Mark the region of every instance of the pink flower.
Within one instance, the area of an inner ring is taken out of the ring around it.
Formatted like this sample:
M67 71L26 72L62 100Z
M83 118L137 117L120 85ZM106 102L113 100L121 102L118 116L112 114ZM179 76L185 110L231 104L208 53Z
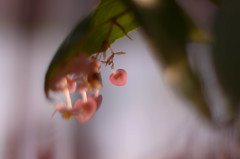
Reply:
M98 110L102 102L102 98L103 100L102 95L98 95L97 97L93 94L92 93L89 97L89 98L93 98L95 101L97 105L97 110Z
M79 114L75 115L76 119L82 123L84 123L88 121L92 118L95 113L97 109L97 105L96 101L92 98L88 98L86 102L83 102L85 101L79 99L79 100L76 101L74 105L74 109L76 109L78 113Z
M68 89L70 93L71 93L75 92L76 88L76 81L71 78L70 76L66 76L67 86Z
M61 79L57 82L58 83L54 85L54 89L51 90L58 91L63 91L67 89L70 93L73 93L76 89L76 81L72 79L69 75L64 75L66 76L59 78Z
M59 68L55 74L50 80L48 85L51 90L55 91L59 91L59 83L61 83L61 81L67 77L69 77L68 75L74 74L72 75L78 75L83 74L89 77L90 77L94 76L92 75L99 72L100 66L99 62L96 60L89 60L87 56L83 54L77 54L76 56L66 62ZM72 88L68 91L72 92ZM67 81L70 82L72 81ZM73 84L72 86L74 87ZM68 84L70 84L69 82Z
M119 69L113 73L109 76L109 81L114 85L118 86L122 86L126 84L127 80L127 72L123 69Z
M60 91L64 93L65 103L57 103L55 106L55 110L54 115L57 111L62 114L63 118L68 119L74 116L79 122L84 123L88 122L94 115L99 108L102 102L103 98L99 93L102 88L102 78L101 80L99 57L98 58L99 53L97 53L96 56L92 56L90 60L87 56L82 54L78 54L70 59L68 59L59 69L53 70L58 72L51 72L54 76L50 78L48 85L51 90L56 91ZM113 72L110 76L109 79L111 83L117 86L122 86L126 84L127 80L127 73L124 69L119 69L115 71L113 59L115 55L125 54L124 52L120 52L114 53L109 44L108 45L111 54L110 58L109 56L106 61L100 61L106 65L110 65ZM75 92L76 88L79 91L77 91L82 97L76 101L72 107L72 102L70 94L71 93ZM87 93L92 92L95 91L95 94L91 94L87 97ZM103 60L105 60L104 56L105 54L103 52ZM48 90L48 87L45 87L45 90Z
M63 118L68 119L69 119L73 116L76 117L76 118L79 122L84 123L88 121L92 118L96 111L100 106L102 101L102 95L98 95L97 97L93 94L91 94L87 99L86 101L79 99L75 102L73 107L72 107L61 102L62 103L57 103L55 106L55 110L54 115L56 111L61 113Z

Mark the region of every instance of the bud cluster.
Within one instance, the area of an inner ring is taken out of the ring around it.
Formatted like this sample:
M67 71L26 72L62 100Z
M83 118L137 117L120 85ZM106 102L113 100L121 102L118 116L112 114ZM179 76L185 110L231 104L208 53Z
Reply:
M61 113L63 118L68 119L74 116L79 122L84 123L90 120L93 116L100 106L102 102L102 95L98 93L102 87L102 82L100 72L100 64L98 59L99 53L96 54L90 58L90 59L82 54L78 55L69 61L69 63L64 66L55 76L50 83L51 90L55 91L59 91L63 92L65 99L65 103L60 102L55 105L55 111L53 115L57 112ZM114 85L118 86L122 86L126 84L127 80L127 73L124 69L119 69L115 71L114 66L113 59L115 55L125 54L122 52L114 53L108 44L111 55L106 61L100 61L103 63L107 66L107 65L111 65L111 68L113 72L109 77L110 82ZM76 92L76 91L80 94L82 98L75 101L73 105L71 99L70 94ZM96 92L91 94L87 96L87 94L92 92Z

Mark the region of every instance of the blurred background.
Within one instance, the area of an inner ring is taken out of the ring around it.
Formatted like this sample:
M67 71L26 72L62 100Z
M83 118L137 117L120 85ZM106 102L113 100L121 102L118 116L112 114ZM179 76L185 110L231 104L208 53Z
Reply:
M52 120L51 118L54 108L55 101L49 101L45 98L43 88L45 73L50 62L60 44L77 22L90 12L93 7L97 4L97 0L54 0L50 1L44 0L0 0L0 65L1 83L0 96L1 101L0 108L0 158L5 159L132 159L163 159L192 158L196 159L211 158L240 158L239 149L231 132L221 131L210 126L191 108L189 103L176 96L166 85L162 76L161 68L141 33L141 28L129 34L133 40L125 38L119 40L112 46L115 51L124 51L128 54L115 57L115 67L125 69L128 73L128 81L126 86L118 87L112 86L108 80L111 70L107 67L102 66L101 70L104 88L100 92L103 96L103 103L93 119L84 125L73 119L64 121L58 113ZM190 59L194 61L194 53L202 52L202 63L198 64L210 69L211 65L205 59L210 49L208 45L204 44L191 43L188 48ZM217 90L217 82L213 80L210 86ZM191 8L182 0L181 4L191 12ZM206 28L211 21L205 20L202 24L206 24ZM201 16L194 16L201 21Z

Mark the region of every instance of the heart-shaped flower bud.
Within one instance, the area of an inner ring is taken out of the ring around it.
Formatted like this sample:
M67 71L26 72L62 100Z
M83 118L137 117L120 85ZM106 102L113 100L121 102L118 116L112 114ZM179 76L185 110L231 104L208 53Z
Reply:
M126 84L127 80L127 72L123 69L119 69L117 70L109 76L109 79L112 84L116 86L122 86Z
M97 107L96 101L92 98L87 98L89 99L85 102L79 99L75 102L74 107L77 111L78 109L79 114L75 116L77 119L78 120L82 123L84 123L88 121L92 118L96 111Z

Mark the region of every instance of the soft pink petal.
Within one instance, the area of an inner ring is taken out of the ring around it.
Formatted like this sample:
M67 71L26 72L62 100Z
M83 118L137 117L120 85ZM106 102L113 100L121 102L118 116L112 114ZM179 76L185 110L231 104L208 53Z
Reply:
M127 72L123 69L119 69L115 72L117 73L112 73L109 77L109 81L114 85L118 86L122 86L126 84L127 80Z
M62 91L66 88L68 89L70 93L74 92L76 89L76 82L70 77L63 72L61 73L60 71L57 77L56 75L54 80L53 78L54 81L52 81L52 85L51 89L54 91ZM63 84L65 80L67 81L65 82L67 83Z
M96 111L97 107L97 105L94 99L90 98L86 101L88 102L84 102L81 100L77 100L74 105L74 108L78 109L80 113L77 115L76 116L77 120L78 120L83 123L87 122L88 121L92 118Z
M102 95L98 95L96 98L94 94L92 94L87 98L93 98L95 101L97 105L97 110L98 110L102 102L102 98L103 100Z
M70 108L66 107L64 103L57 103L55 106L56 111L57 111L63 114L67 114L74 115L79 114L79 110L77 109Z
M68 76L66 76L67 84L69 86L67 86L70 93L71 93L75 92L76 88L76 83L73 79L72 81L72 78Z

